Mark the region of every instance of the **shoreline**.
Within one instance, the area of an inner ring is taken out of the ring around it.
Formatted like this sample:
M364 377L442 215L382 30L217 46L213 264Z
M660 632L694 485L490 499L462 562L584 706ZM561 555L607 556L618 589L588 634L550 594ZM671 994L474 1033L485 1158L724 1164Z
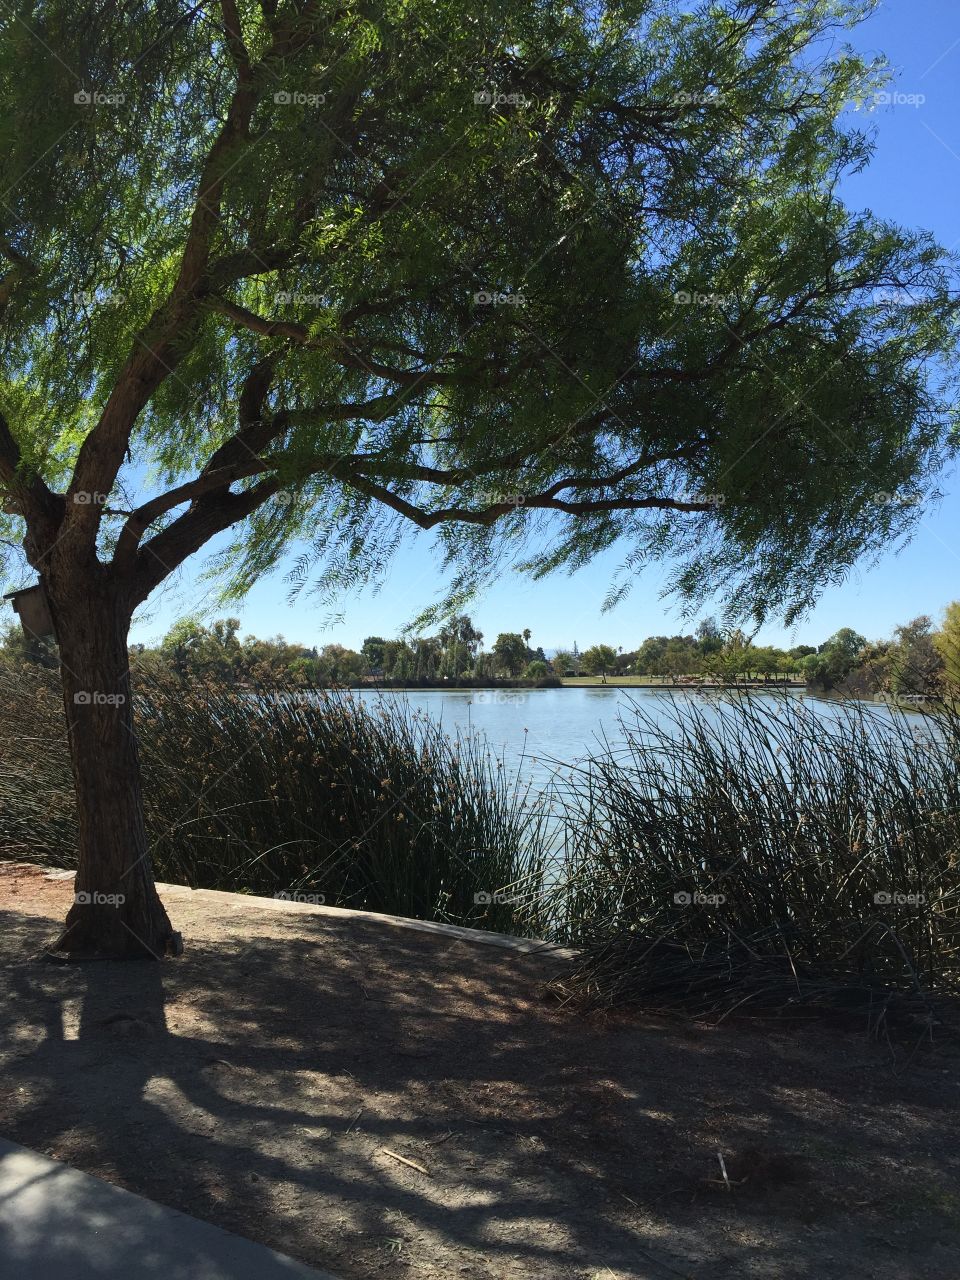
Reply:
M633 678L613 678L605 682L587 677L571 677L556 685L543 686L535 683L510 683L481 685L465 684L454 681L404 685L384 684L373 682L347 684L304 686L319 691L341 690L347 691L406 692L410 693L439 691L474 692L534 692L555 691L567 688L602 688L649 689L668 692L706 692L734 690L760 690L807 689L805 682L741 682L722 684L707 683L671 684Z

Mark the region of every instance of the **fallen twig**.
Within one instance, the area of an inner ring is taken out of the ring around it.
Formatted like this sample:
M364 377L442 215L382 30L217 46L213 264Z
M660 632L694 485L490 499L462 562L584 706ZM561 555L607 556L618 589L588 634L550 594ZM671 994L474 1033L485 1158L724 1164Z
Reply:
M359 1120L363 1113L363 1109L361 1107L358 1111L347 1128L345 1132L349 1134Z
M387 1148L380 1148L384 1153L403 1164L408 1166L428 1176L429 1172L425 1167Z

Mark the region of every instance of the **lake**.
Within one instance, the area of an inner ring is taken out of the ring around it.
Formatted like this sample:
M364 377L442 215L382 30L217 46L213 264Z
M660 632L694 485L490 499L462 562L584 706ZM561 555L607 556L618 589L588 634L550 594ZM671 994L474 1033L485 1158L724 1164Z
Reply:
M493 751L510 767L519 767L524 777L540 779L551 773L550 762L574 763L593 753L622 748L626 739L621 719L630 725L634 706L661 720L695 707L717 723L732 695L721 692L602 687L553 689L362 691L355 695L370 704L381 698L404 701L411 710L428 714L451 734L480 733ZM843 717L843 702L811 696L801 689L772 692L753 690L746 696L777 711L800 707L823 722L825 734ZM865 704L882 720L890 718L890 710L881 703ZM924 717L917 712L908 712L922 734Z

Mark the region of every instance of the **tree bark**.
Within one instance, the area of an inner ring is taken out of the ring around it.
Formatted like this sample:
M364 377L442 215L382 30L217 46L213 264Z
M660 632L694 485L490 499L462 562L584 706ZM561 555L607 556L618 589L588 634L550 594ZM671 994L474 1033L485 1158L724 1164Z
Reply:
M145 830L139 757L134 727L127 639L132 612L121 592L102 571L77 574L74 582L45 582L59 646L64 703L76 797L79 834L79 861L75 884L75 899L53 951L72 958L161 957L181 950L180 934L175 934L156 890Z

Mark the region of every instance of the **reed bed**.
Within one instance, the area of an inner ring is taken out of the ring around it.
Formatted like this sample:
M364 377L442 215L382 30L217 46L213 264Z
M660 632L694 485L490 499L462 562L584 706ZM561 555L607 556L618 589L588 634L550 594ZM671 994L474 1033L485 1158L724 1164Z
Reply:
M960 972L960 720L949 712L923 718L863 704L839 704L826 719L788 696L760 702L745 695L711 706L663 701L654 713L633 707L626 750L600 752L567 778L562 793L567 851L566 873L554 896L559 932L581 949L572 970L554 985L554 994L588 1008L671 1006L702 1016L740 1012L796 1012L832 1006L882 1012L955 990Z
M326 903L539 937L573 946L578 956L550 988L554 996L586 1009L676 1008L698 1017L852 1008L881 1016L896 1007L932 1009L930 1002L956 993L960 976L960 716L948 708L925 716L849 702L823 716L789 695L759 700L743 693L708 703L660 698L652 712L637 704L628 715L626 746L601 750L575 768L558 763L549 798L502 764L478 736L452 737L397 697L369 707L341 694L245 690L154 674L138 677L135 707L152 857L158 878L204 888L322 897ZM5 855L70 867L76 860L74 803L56 675L38 668L0 666L0 833Z
M473 737L450 738L434 723L395 700L371 709L343 694L241 690L219 684L186 684L173 675L138 677L135 709L151 855L158 879L199 887L267 894L305 895L335 905L443 921L530 936L543 929L543 811L533 794ZM63 866L76 865L75 809L56 677L43 671L0 669L0 838L8 854Z

